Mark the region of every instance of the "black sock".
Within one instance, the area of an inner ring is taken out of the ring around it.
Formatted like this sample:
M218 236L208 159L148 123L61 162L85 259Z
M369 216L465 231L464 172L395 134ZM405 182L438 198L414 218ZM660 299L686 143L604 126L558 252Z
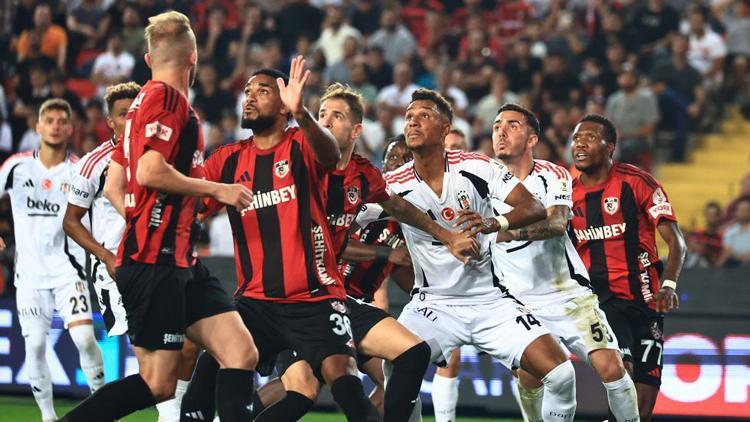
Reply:
M219 369L216 375L216 406L220 420L223 422L246 422L250 420L251 416L250 408L253 395L254 371L241 369Z
M285 398L278 402L270 406L263 411L256 417L255 422L284 422L288 421L295 422L302 418L313 406L314 402L302 394L294 391L287 391ZM259 398L257 401L260 402Z
M204 421L213 419L215 408L216 375L219 368L218 362L207 352L203 352L197 360L193 375L187 390L182 399L181 405L180 420L182 422Z
M361 381L357 376L351 375L345 375L335 380L331 386L331 391L335 401L339 404L346 416L349 422L362 422L379 421L380 416L377 410L365 395Z
M426 342L422 342L406 351L393 360L393 372L390 378L385 392L384 407L384 420L397 422L402 421L408 421L420 391L422 380L429 364L430 354L430 348Z
M156 401L149 387L138 373L108 384L99 389L64 416L62 420L68 422L90 422L105 421L109 422L119 419L136 411L155 405Z
M251 412L251 419L258 417L266 408L265 404L262 401L256 389L253 395L252 401Z

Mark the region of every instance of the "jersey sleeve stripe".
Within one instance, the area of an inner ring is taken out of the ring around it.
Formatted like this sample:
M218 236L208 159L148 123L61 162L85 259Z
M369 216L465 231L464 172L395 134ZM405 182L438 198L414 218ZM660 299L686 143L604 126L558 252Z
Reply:
M93 162L98 160L98 158L102 153L105 149L103 146L101 149L95 150L89 155L86 156L84 161L81 167L79 174L85 176L86 172Z
M11 164L13 161L26 157L32 156L34 153L34 151L26 151L22 152L16 153L7 158L3 164L0 168L0 171L6 166Z
M625 175L637 177L641 179L647 185L653 189L660 187L653 177L647 173L637 169L630 169L626 167L621 167L619 166L614 169L619 173Z
M108 153L109 153L115 149L110 146L106 146L108 147L103 148L94 156L89 157L84 164L80 173L82 176L88 179L91 175L94 169L101 160L107 157Z

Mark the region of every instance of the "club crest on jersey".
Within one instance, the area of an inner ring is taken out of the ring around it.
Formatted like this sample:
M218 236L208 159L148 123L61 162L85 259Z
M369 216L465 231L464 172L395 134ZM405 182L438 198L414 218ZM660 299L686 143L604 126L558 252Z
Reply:
M43 189L47 191L51 189L53 186L53 182L51 179L45 178L44 180L43 178L41 185Z
M667 201L666 195L664 193L661 188L657 188L653 193L652 196L652 200L654 204L659 204L663 203Z
M466 191L462 190L457 193L457 198L458 204L460 209L464 210L468 210L470 208L471 204L468 193Z
M78 293L84 293L86 289L84 283L81 281L77 281L75 284L75 288Z
M332 308L337 312L345 314L348 312L346 304L344 302L337 300L332 300L329 302Z
M656 321L652 321L650 328L650 331L652 336L655 340L659 340L662 339L663 335L662 331L659 327L658 323Z
M70 185L67 183L64 183L60 184L60 186L59 190L66 194L69 192Z
M452 221L455 217L455 211L452 209L447 207L442 209L441 214L442 218L447 221Z
M356 204L359 199L359 190L356 186L352 186L347 188L347 199L352 205Z
M282 178L288 174L289 170L289 164L288 160L283 160L276 162L274 165L274 171L276 176L280 178Z
M616 197L606 197L608 198L604 198L604 209L608 214L613 215L618 211L619 207L619 199Z

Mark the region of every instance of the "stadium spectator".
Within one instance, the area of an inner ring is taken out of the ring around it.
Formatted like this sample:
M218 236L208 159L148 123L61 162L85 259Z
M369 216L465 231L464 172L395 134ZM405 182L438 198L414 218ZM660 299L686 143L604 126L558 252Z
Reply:
M380 17L380 23L381 27L368 38L369 45L379 47L383 50L385 60L393 66L402 59L408 59L414 52L416 48L416 42L413 35L399 22L399 18L397 12L394 8L385 8Z
M362 35L368 37L379 29L380 16L382 12L378 1L374 0L358 0L360 1L355 1L349 14L349 18L351 25L355 27Z
M199 67L198 74L198 84L194 87L195 91L194 104L200 107L205 112L205 120L213 125L217 124L221 121L223 109L233 102L233 98L230 94L219 87L218 75L216 69L212 63L204 63Z
M519 99L517 94L509 90L508 83L508 79L504 73L500 72L493 76L491 84L491 88L490 92L479 100L474 111L475 119L475 127L479 132L489 130L497 114L497 110L505 103L517 103Z
M665 78L654 78L651 82L651 89L657 100L660 118L656 128L657 133L656 138L665 138L670 148L670 157L671 161L680 162L684 161L686 152L687 142L687 134L689 122L689 118L688 109L689 105L685 99L669 87Z
M466 137L463 131L459 129L454 128L449 132L444 141L445 145L445 149L448 151L459 150L464 152L468 151L468 145Z
M376 102L378 90L368 79L367 68L365 64L361 61L357 60L352 65L350 78L351 86L361 94L366 105L366 113L370 111Z
M726 42L728 57L729 61L739 56L750 57L750 0L724 0L717 2L713 2L715 6L714 15L721 20L726 29Z
M702 76L688 61L687 55L689 47L689 37L679 34L672 38L671 49L671 55L669 60L655 67L651 76L654 79L660 79L665 81L668 86L689 103L688 112L691 118L697 118L704 107L705 93L702 84Z
M522 38L513 45L512 54L505 67L504 71L507 75L511 86L517 92L529 92L535 85L539 85L542 79L543 62L537 57L532 56L530 49L530 39Z
M642 6L638 8L633 19L632 28L639 44L639 50L641 54L650 55L653 53L660 54L664 54L671 40L671 37L678 32L679 26L679 16L677 11L664 0L647 0Z
M710 88L715 88L721 81L723 70L724 60L727 53L726 43L722 37L711 29L707 22L707 12L701 7L693 7L689 12L689 28L688 32L689 40L689 47L687 55L688 61L693 67L701 73L704 79L704 85Z
M360 41L362 37L358 30L347 23L342 6L333 4L326 7L326 18L324 24L324 28L320 36L316 42L317 47L322 49L327 64L331 65L340 61L343 57L344 45L348 37L353 37Z
M582 87L578 77L569 70L563 55L556 52L552 52L544 59L543 76L541 86L541 97L544 111L549 111L553 106L553 104L562 105L568 105L577 103L583 100Z
M378 89L382 89L393 82L393 67L385 61L384 54L382 48L376 47L369 47L366 52L365 61L367 65L369 78L370 82Z
M199 46L200 44L199 55L200 60L213 60L217 63L221 63L225 61L227 57L230 44L240 39L240 31L236 29L227 28L227 9L220 7L214 7L209 10L204 32L203 30L197 34ZM231 71L231 69L226 70Z
M461 89L457 87L459 81L456 79L456 74L450 66L444 65L438 65L434 71L435 77L435 90L446 96L452 97L454 101L454 112L460 116L464 116L469 106L469 102L466 94Z
M489 49L487 46L487 37L485 33L479 30L475 30L468 34L468 48L465 57L459 60L458 67L461 76L455 78L458 82L458 86L466 95L470 102L477 102L481 97L489 91L491 81L492 77L498 69L497 62L489 56Z
M750 265L750 198L742 198L737 202L736 209L736 214L733 222L726 229L723 238L723 252L719 262L719 266L730 267L746 266Z
M19 36L17 47L18 60L22 61L28 56L31 51L31 42L30 38L32 33L36 33L39 37L39 51L44 55L55 61L58 67L62 69L65 67L68 41L66 30L57 24L52 23L52 14L51 5L44 3L38 3L34 9L33 21L34 25L33 28L24 30Z
M406 108L411 100L411 94L420 87L413 83L413 74L410 66L404 62L400 62L394 67L393 74L393 79L394 83L385 87L379 91L377 99L378 103L391 108L393 112L398 116L403 116Z
M91 78L92 82L97 83L97 91L99 96L103 96L107 86L120 83L125 82L130 80L135 63L135 58L128 52L124 50L123 36L119 33L113 33L108 38L106 51L99 55L94 61Z
M25 118L26 126L22 136L21 136L17 151L22 152L36 149L39 147L41 140L40 135L37 133L36 128L38 120L38 108L31 108Z
M112 137L112 129L107 125L104 113L104 102L98 98L93 98L85 105L85 116L84 135L93 135L97 141L97 145L102 142L106 141Z
M84 115L84 110L79 96L69 90L66 85L67 76L62 71L54 70L50 76L50 95L55 98L61 98L67 101L70 105L73 112L73 117L77 120L81 120Z
M713 201L706 204L704 208L704 212L705 228L694 231L690 234L694 248L693 252L696 252L702 256L710 266L717 266L722 253L722 240L723 234L721 229L723 221L722 207L719 203Z
M750 173L747 173L741 178L740 183L740 192L738 196L728 204L726 208L726 212L723 220L725 224L731 222L735 217L738 204L743 200L750 197Z
M359 56L359 42L358 37L350 36L345 39L343 46L341 59L337 62L326 68L325 74L323 78L326 82L330 83L339 82L345 84L351 84L351 77L352 69Z
M620 139L617 144L619 151L619 161L632 164L640 164L641 160L650 155L653 142L653 136L659 117L659 110L657 101L650 91L639 88L639 77L633 69L627 69L618 76L619 91L610 96L606 105L606 114L615 124L619 131Z

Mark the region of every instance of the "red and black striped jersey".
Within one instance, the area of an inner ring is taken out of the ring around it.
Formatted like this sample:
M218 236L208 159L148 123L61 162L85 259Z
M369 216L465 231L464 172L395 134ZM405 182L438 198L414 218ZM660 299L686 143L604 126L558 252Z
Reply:
M333 238L333 246L338 260L346 246L349 237L349 233L360 207L365 203L379 203L387 200L391 197L386 191L386 185L381 173L369 160L354 153L346 168L342 170L335 169L328 173L326 211Z
M279 302L313 302L332 298L345 299L343 280L336 265L335 253L325 211L327 172L317 161L302 132L297 128L288 128L283 141L270 149L262 150L258 148L252 138L219 148L206 160L205 175L208 180L224 183L242 183L254 192L253 202L240 212L231 207L227 208L234 239L236 268L238 276L237 294L256 299ZM216 201L208 200L209 211L218 208Z
M667 195L659 183L648 173L632 165L618 163L613 166L606 181L599 185L586 188L577 177L573 183L573 218L570 225L570 235L580 256L588 269L591 281L602 302L613 297L634 301L639 304L655 309L654 297L660 287L658 269L660 264L655 241L655 227L662 220L677 221Z
M203 178L203 161L204 143L199 118L184 95L164 82L150 80L141 90L128 111L122 140L111 158L125 167L127 183L125 207L127 225L118 252L117 266L135 262L190 267L193 245L191 238L198 200L194 197L170 194L139 186L136 177L139 159L147 150L154 150L163 155L166 161L182 174L196 178Z
M386 259L361 262L344 262L342 267L345 280L346 291L349 296L369 302L373 301L375 293L380 287L395 265ZM385 219L373 222L355 233L352 238L365 244L379 246L387 246L393 248L404 246L404 240L399 223L393 219Z

